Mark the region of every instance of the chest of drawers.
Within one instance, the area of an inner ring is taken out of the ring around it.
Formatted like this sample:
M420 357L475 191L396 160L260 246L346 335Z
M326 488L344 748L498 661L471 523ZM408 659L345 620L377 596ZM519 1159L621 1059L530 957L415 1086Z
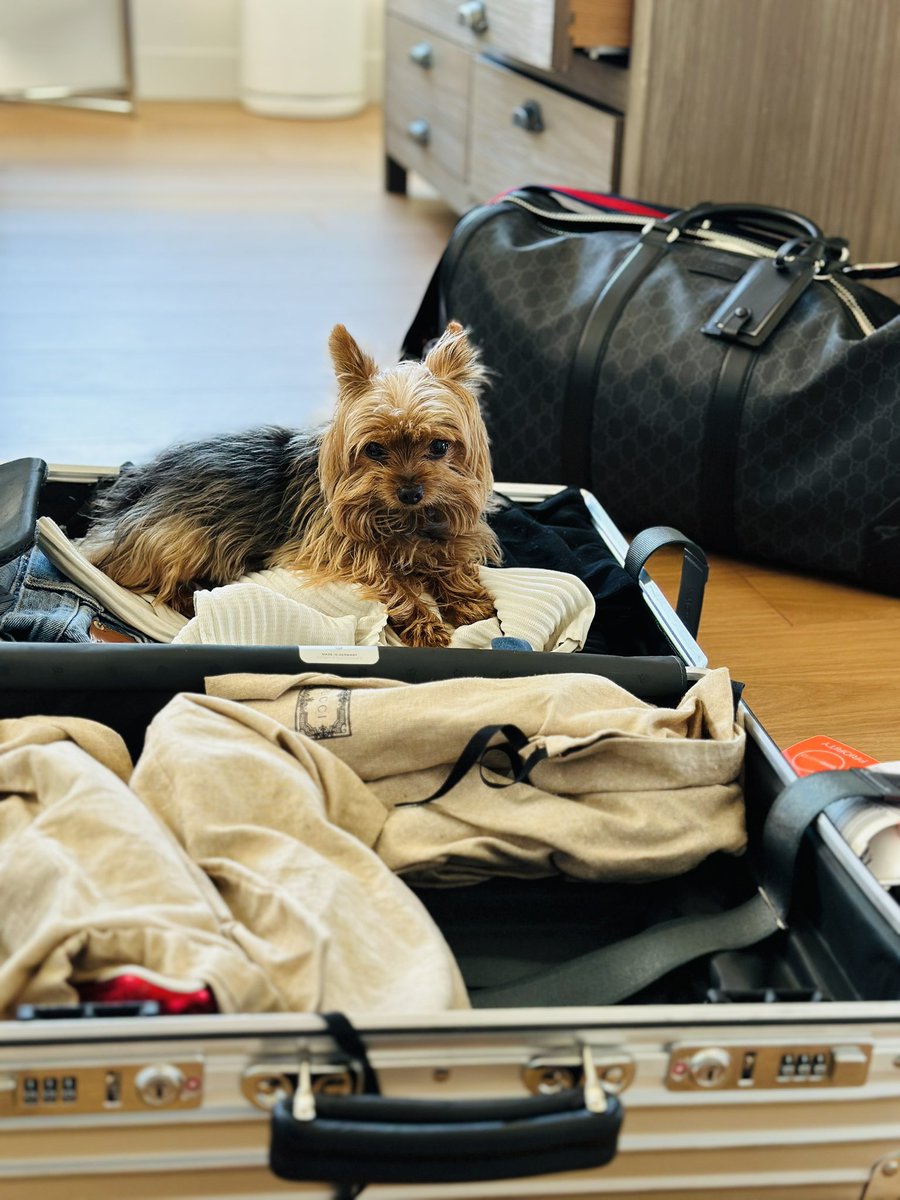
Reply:
M617 187L622 117L611 102L617 99L614 88L603 89L603 79L614 82L616 70L576 52L571 36L627 40L631 0L606 0L579 8L578 0L486 0L485 4L463 0L388 0L386 23L385 139L388 190L404 191L406 171L414 170L432 183L459 212L505 189L526 183L563 184L606 191Z

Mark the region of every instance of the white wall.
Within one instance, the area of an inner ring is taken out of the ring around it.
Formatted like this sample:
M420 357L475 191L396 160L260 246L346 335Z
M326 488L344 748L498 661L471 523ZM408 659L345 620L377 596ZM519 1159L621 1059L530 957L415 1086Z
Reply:
M137 86L139 96L148 99L235 99L238 95L241 0L132 0L134 19ZM367 94L371 100L380 99L382 93L384 0L364 0ZM310 8L313 16L318 4L327 4L329 0L296 0Z
M238 96L241 0L131 0L137 93L143 99L235 100ZM84 87L120 84L122 76L118 40L118 0L0 0L0 90L52 84ZM384 0L365 0L367 94L371 100L379 100L382 93ZM329 0L296 0L309 5L311 12Z
M240 0L132 0L136 83L138 96L149 99L193 99L222 100L235 99L238 94L238 63L240 24Z

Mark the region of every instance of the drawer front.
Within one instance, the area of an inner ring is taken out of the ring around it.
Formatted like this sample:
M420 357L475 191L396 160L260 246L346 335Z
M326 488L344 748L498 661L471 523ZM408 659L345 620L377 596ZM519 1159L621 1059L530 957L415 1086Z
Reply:
M482 8L473 8L468 0L388 0L388 12L414 21L468 49L502 54L539 68L550 69L552 65L554 30L554 0L484 0ZM483 28L479 28L479 15L483 11Z
M472 203L480 203L508 188L532 183L569 186L601 191L614 189L617 182L620 118L555 91L524 76L480 58L474 63L474 74L470 190ZM522 108L533 113L535 104L543 127L540 131L524 128L514 122L514 114Z
M461 180L466 177L468 105L472 56L457 45L403 20L389 16L386 25L385 121L388 144L405 165L429 177L428 164L435 164Z

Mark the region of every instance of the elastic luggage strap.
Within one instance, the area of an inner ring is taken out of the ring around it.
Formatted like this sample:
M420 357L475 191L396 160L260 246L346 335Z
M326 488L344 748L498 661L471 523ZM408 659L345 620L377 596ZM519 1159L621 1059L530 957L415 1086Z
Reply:
M737 907L718 914L686 917L661 924L633 937L508 984L472 991L474 1008L562 1005L612 1005L631 997L674 970L704 955L746 948L787 927L796 859L805 833L816 818L835 801L857 798L883 799L900 791L900 779L859 770L816 773L793 782L777 797L767 817L762 834L762 859L758 894Z

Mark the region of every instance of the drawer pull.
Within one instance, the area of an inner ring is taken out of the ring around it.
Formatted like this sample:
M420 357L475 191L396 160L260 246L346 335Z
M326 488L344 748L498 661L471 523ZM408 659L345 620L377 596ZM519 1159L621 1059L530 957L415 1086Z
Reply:
M485 33L488 28L486 5L480 0L468 0L460 5L457 10L459 23L471 29L474 33L481 34Z
M430 140L430 126L427 120L421 119L417 119L410 122L407 128L407 135L414 141L423 146L428 144Z
M545 128L539 103L533 100L527 100L513 110L512 120L515 125L529 132L536 133L542 132Z
M409 52L409 58L415 64L424 69L430 69L433 65L433 51L431 45L426 42L421 42L412 47Z

